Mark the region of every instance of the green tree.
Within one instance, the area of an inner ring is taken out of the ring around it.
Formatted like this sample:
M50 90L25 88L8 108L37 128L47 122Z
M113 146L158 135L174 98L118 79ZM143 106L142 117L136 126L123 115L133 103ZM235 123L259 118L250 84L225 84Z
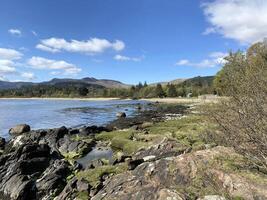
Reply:
M170 97L177 97L177 91L174 85L172 84L171 84L167 86L167 96Z
M155 95L156 97L160 97L161 98L166 96L161 84L158 83L156 86L155 91Z
M79 95L82 96L86 96L89 92L89 90L85 87L82 87L78 88Z
M145 80L143 87L147 87L148 85L146 81Z

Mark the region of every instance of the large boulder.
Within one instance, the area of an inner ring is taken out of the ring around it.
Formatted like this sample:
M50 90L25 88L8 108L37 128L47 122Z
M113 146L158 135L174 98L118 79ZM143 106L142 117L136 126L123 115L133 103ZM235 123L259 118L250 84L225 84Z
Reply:
M9 130L9 134L14 135L14 136L22 134L26 132L29 132L31 130L29 125L25 124L21 124L17 125Z

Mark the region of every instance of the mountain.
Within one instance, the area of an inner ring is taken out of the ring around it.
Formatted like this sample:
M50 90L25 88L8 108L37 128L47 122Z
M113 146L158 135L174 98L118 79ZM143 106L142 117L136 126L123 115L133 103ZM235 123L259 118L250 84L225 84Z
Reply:
M190 86L190 87L194 86L198 86L201 87L205 85L208 86L212 86L213 81L214 77L215 76L206 76L200 77L202 76L198 76L193 78L187 79L178 84L179 85Z
M118 81L105 79L98 79L87 77L86 78L80 79L62 79L56 78L49 81L37 83L29 82L16 82L0 81L0 90L11 89L18 89L22 87L33 86L38 86L47 85L51 86L62 85L66 84L67 85L71 84L80 85L90 85L101 86L107 88L127 88L131 86Z
M0 90L7 89L11 89L20 88L24 86L32 86L37 84L30 82L12 82L4 81L0 81Z
M160 84L164 86L168 84L178 85L179 84L185 81L186 80L188 79L184 79L180 78L181 79L170 80L172 81L159 82L150 84L150 86L157 86L155 85Z
M129 88L131 85L120 82L115 80L103 79L98 79L90 77L85 77L87 78L77 79L63 79L55 78L49 81L37 83L29 82L16 82L0 81L0 90L9 89L18 89L22 87L29 86L44 86L42 85L54 86L61 85L61 86L73 84L74 85L79 85L84 86L82 85L101 86L107 88ZM189 85L195 85L204 83L210 85L211 85L212 81L214 77L212 76L207 76L201 77L200 76L196 77L187 79L177 79L170 81L162 82L158 82L163 85L171 84L178 85L183 84L188 86ZM153 83L149 85L152 86L157 86L155 85L159 83Z
M196 77L184 79L181 78L169 81L163 82L159 82L150 84L150 86L157 86L155 85L160 84L164 86L168 84L179 85L190 86L194 86L206 84L206 85L211 86L214 78L214 76L198 76Z

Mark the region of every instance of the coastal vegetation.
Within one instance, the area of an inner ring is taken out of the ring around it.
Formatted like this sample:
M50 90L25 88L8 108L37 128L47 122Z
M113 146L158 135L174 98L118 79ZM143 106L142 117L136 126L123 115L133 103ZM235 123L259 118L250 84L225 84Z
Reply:
M229 145L234 147L239 152L246 156L253 161L256 166L265 168L267 171L267 98L267 46L266 41L254 44L248 49L246 53L240 52L232 53L226 58L227 62L220 72L217 75L214 81L215 87L219 94L229 97L220 101L219 104L211 106L208 112L211 117L220 127L223 134L218 136L223 145Z

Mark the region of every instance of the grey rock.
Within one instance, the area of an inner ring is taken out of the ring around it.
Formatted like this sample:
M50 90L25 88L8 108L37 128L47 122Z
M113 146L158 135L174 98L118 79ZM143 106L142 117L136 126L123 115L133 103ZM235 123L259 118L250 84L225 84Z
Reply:
M139 165L143 163L145 161L142 159L138 159L134 160L131 159L127 160L128 170L133 170Z
M124 112L118 112L116 115L117 118L125 118L126 117L126 113Z
M216 195L207 195L202 198L197 199L199 200L226 200L226 198L222 196Z
M0 150L4 149L6 143L5 138L0 137Z
M104 165L104 162L102 160L98 159L96 160L92 160L89 164L87 168L88 169L93 169Z
M51 159L49 146L45 145L31 144L26 144L21 146L15 151L5 156L0 158L0 191L6 195L11 197L13 199L34 199L36 196L35 178L37 178L49 165Z
M30 126L26 124L21 124L17 125L9 130L9 133L12 135L18 135L22 134L26 132L29 132L30 130Z
M43 197L41 196L46 196L47 194L51 194L58 195L63 189L67 183L65 178L67 177L70 172L69 165L66 161L62 160L55 160L43 173L41 177L36 181L36 185L38 192L38 196Z
M77 183L77 190L80 192L86 191L89 192L91 187L88 182L84 179L80 179L82 180L78 180Z

